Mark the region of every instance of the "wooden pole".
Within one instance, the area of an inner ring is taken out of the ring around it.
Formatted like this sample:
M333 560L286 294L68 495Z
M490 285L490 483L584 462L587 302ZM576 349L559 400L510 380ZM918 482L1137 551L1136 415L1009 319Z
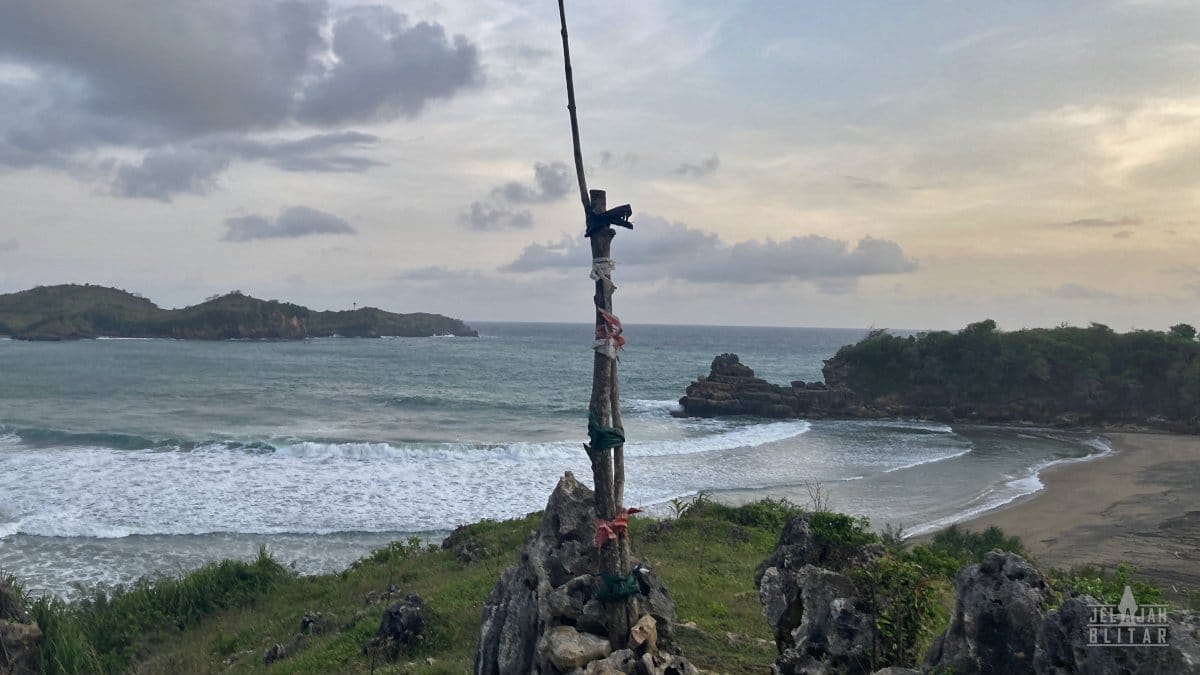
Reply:
M623 445L612 449L596 449L586 446L593 474L595 508L598 520L612 521L623 509L624 474ZM566 81L575 165L581 200L585 215L585 229L592 215L602 214L608 209L605 190L588 190L583 162L565 15L564 0L558 0ZM594 354L592 390L589 405L589 413L595 415L601 426L622 428L620 412L617 361L598 349ZM639 617L636 596L608 601L606 616L610 643L614 649L622 649L627 643L630 630ZM602 584L604 578L624 578L631 572L631 556L628 536L618 533L616 542L605 542L600 549L600 575ZM606 334L604 313L612 313L613 285L602 278L596 280L594 298L596 335ZM615 232L610 225L591 234L590 245L593 259L610 259L611 245Z
M561 29L561 36L563 45L566 83L568 99L568 109L570 117L573 144L574 158L582 205L586 214L592 208L589 199L589 192L587 187L583 163L579 129L576 109L572 67L571 65L565 14L564 0L558 0Z

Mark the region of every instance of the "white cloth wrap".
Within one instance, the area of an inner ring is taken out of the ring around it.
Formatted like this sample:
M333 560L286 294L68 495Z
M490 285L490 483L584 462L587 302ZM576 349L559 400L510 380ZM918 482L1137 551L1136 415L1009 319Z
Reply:
M590 278L594 281L602 281L607 285L615 289L616 287L612 280L612 272L615 267L615 262L606 257L593 258Z
M593 344L592 349L605 355L607 358L615 360L617 357L617 347L612 338L606 338L602 339L596 339Z

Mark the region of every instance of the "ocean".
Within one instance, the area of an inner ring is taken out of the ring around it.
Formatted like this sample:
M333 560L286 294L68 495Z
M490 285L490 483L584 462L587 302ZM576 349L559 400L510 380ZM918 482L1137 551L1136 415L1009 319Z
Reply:
M569 470L588 483L591 472L583 449L591 371L591 325L473 323L481 338L317 339L303 342L122 340L40 343L0 340L0 570L16 574L34 591L73 595L80 587L128 582L145 575L180 573L215 559L252 557L262 545L304 574L335 571L392 540L414 534L435 541L460 523L520 516L542 508L559 475ZM719 353L732 351L769 381L818 380L823 360L864 335L862 330L632 325L621 361L623 412L627 438L627 503L667 516L671 500L704 492L721 501L742 502L770 495L808 504L808 486L818 483L837 509L920 534L1040 490L1039 471L1054 463L1084 460L1109 451L1106 441L1092 434L1041 429L949 426L919 421L854 421L674 418L670 413L684 389Z

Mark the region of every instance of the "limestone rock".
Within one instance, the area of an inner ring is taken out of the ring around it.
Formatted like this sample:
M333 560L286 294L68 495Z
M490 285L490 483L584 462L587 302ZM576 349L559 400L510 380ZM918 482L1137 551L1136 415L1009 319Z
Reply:
M1050 596L1050 589L1042 574L1020 557L1009 552L991 551L981 563L964 568L956 578L956 605L947 631L937 638L925 656L924 670L941 669L956 673L1007 674L1033 671L1037 637L1043 621L1044 607Z
M635 658L618 664L606 653L565 669L562 664L575 661L564 657L553 648L572 633L580 637L568 643L608 641L606 606L597 598L598 551L594 543L595 519L593 492L567 472L551 494L540 525L523 546L518 563L504 571L484 604L474 670L477 674L517 673L547 675L570 672L609 672L603 668L633 672ZM652 570L642 565L635 567L641 611L654 619L658 650L670 656L677 652L674 642L675 609L664 584Z
M581 633L571 626L555 626L542 635L537 647L539 659L550 663L561 672L568 672L576 668L580 668L593 661L604 659L612 652L611 645L607 639L588 633Z
M679 401L681 408L676 414L683 416L709 417L733 415L753 415L763 417L781 418L835 416L854 416L858 398L845 388L828 389L824 383L791 382L791 386L774 385L754 376L753 370L741 363L737 354L725 353L713 359L709 376L699 378L688 386L684 396Z
M0 652L0 675L31 675L40 671L39 664L40 652L44 637L42 632L26 610L22 595L0 576L0 644L3 648Z
M391 605L384 611L377 633L364 647L364 652L376 649L384 649L390 659L395 659L401 651L419 644L424 639L425 619L424 612L425 608L423 599L416 593L409 593L404 600Z
M1159 673L1188 674L1200 673L1200 647L1197 643L1196 628L1200 614L1193 612L1171 612L1168 616L1168 646L1151 648L1141 647L1088 647L1088 626L1092 613L1088 605L1100 604L1087 595L1067 599L1059 609L1049 612L1040 626L1034 660L1034 672L1040 675L1147 675Z
M811 514L803 513L788 522L774 551L758 568L755 579L764 615L774 631L776 645L780 654L773 667L773 672L789 675L794 674L840 673L865 674L870 672L870 663L877 637L868 599L862 595L848 577L819 565L842 569L870 564L882 551L873 546L844 549L828 545L812 535Z

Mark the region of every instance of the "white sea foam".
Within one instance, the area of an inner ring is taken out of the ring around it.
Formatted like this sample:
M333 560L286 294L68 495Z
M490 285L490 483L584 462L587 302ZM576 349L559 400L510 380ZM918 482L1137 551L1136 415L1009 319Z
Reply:
M891 473L933 463L945 461L963 456L971 452L972 448L969 447L960 451L939 456L925 458L884 470L883 473Z
M16 534L20 531L21 523L20 521L16 521L12 522L0 522L0 540L10 537Z
M980 495L980 503L950 515L919 525L906 532L907 537L915 536L939 530L952 524L969 520L984 513L1007 505L1016 500L1043 490L1045 486L1041 479L1042 472L1051 467L1092 461L1111 454L1113 450L1107 439L1096 437L1082 442L1097 451L1081 457L1063 458L1039 463L1032 467L1026 475L1013 478L1004 483L1002 488L989 490Z
M50 537L120 538L135 535L258 534L362 532L406 532L448 528L483 518L508 518L538 509L564 470L571 470L583 479L590 471L581 440L572 442L481 444L296 443L273 449L211 443L186 450L175 448L124 450L102 447L55 447L0 454L0 490L17 510L6 517L19 520L21 533ZM740 426L680 439L634 442L625 446L631 469L628 486L630 504L685 490L699 464L686 457L698 453L736 452L804 434L811 426L805 421L788 421Z

